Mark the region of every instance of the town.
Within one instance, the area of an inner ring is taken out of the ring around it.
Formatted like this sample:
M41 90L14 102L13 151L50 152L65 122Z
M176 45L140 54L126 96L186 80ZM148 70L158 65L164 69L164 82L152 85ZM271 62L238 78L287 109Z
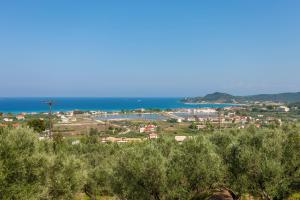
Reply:
M74 144L80 143L80 137L88 134L92 130L96 131L100 142L116 142L120 143L156 139L162 135L172 137L179 142L205 132L214 130L233 129L244 129L248 127L254 127L258 129L277 127L281 126L285 123L298 122L300 114L300 106L293 104L284 104L269 102L256 102L255 104L231 106L222 108L195 108L166 110L154 109L145 109L129 110L117 112L95 111L88 111L78 110L63 112L55 112L51 113L47 112L38 113L36 112L12 114L13 113L0 113L0 127L31 127L40 133L41 140L50 138L49 132L54 135L60 135L64 138L72 138Z

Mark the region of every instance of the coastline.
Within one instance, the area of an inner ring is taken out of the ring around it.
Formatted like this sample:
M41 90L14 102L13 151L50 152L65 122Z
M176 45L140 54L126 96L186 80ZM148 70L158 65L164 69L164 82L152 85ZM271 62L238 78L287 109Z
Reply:
M183 98L178 97L176 98L51 98L55 103L53 106L53 112L65 112L77 110L84 111L96 111L113 112L130 111L142 109L147 110L155 109L162 110L174 109L211 108L221 108L233 106L238 106L233 104L224 104L208 103L194 104L186 103L179 101ZM1 99L0 104L0 112L5 113L11 113L15 114L22 113L44 113L48 112L48 106L42 103L42 100L49 99L44 97L39 98L7 98Z
M204 103L200 102L196 103L195 101L195 103L187 102L183 102L183 104L190 105L209 105L207 104L214 105L228 105L228 107L235 106L242 106L246 104L238 104L228 103L224 103L210 102L212 103L206 102Z

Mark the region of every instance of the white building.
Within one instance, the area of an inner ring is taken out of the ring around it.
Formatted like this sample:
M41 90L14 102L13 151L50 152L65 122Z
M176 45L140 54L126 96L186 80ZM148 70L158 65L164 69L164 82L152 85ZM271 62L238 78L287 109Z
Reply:
M4 118L3 121L8 122L12 122L13 120L14 119Z
M291 109L286 106L280 106L276 109L280 112L289 112L290 110Z
M187 139L187 136L175 136L175 140L178 142L182 142Z
M61 123L69 123L69 119L63 115L61 117Z
M149 139L157 139L158 138L158 134L154 133L150 133L149 135Z
M18 120L24 120L25 118L25 116L23 115L17 115L16 118Z
M74 141L73 140L71 144L73 145L77 145L81 143L80 142L79 140L75 140Z
M141 127L139 130L140 133L149 132L147 133L152 133L156 131L157 126L153 125L148 125L144 127Z

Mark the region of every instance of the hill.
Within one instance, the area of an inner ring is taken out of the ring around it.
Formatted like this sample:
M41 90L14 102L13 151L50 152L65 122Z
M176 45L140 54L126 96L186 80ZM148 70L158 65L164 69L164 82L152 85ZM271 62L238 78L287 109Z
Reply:
M288 93L270 94L248 95L250 96L235 96L230 94L218 92L214 92L216 93L209 94L203 97L198 97L186 98L182 100L183 102L190 103L206 103L204 102L213 103L245 103L258 101L261 102L269 101L274 102L289 103L300 102L300 92L292 93Z

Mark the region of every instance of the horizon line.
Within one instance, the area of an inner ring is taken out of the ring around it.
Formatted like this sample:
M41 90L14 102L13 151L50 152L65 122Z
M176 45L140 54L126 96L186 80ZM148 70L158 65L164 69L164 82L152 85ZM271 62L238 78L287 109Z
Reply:
M238 95L227 92L221 92L218 91L214 92L210 92L204 95L198 95L180 96L0 96L0 98L177 98L196 97L202 97L209 94L218 93L224 93L229 94L235 96L244 96L263 95L274 95L278 94L295 93L300 93L300 91L292 92L286 92L268 93L260 93L252 94Z

